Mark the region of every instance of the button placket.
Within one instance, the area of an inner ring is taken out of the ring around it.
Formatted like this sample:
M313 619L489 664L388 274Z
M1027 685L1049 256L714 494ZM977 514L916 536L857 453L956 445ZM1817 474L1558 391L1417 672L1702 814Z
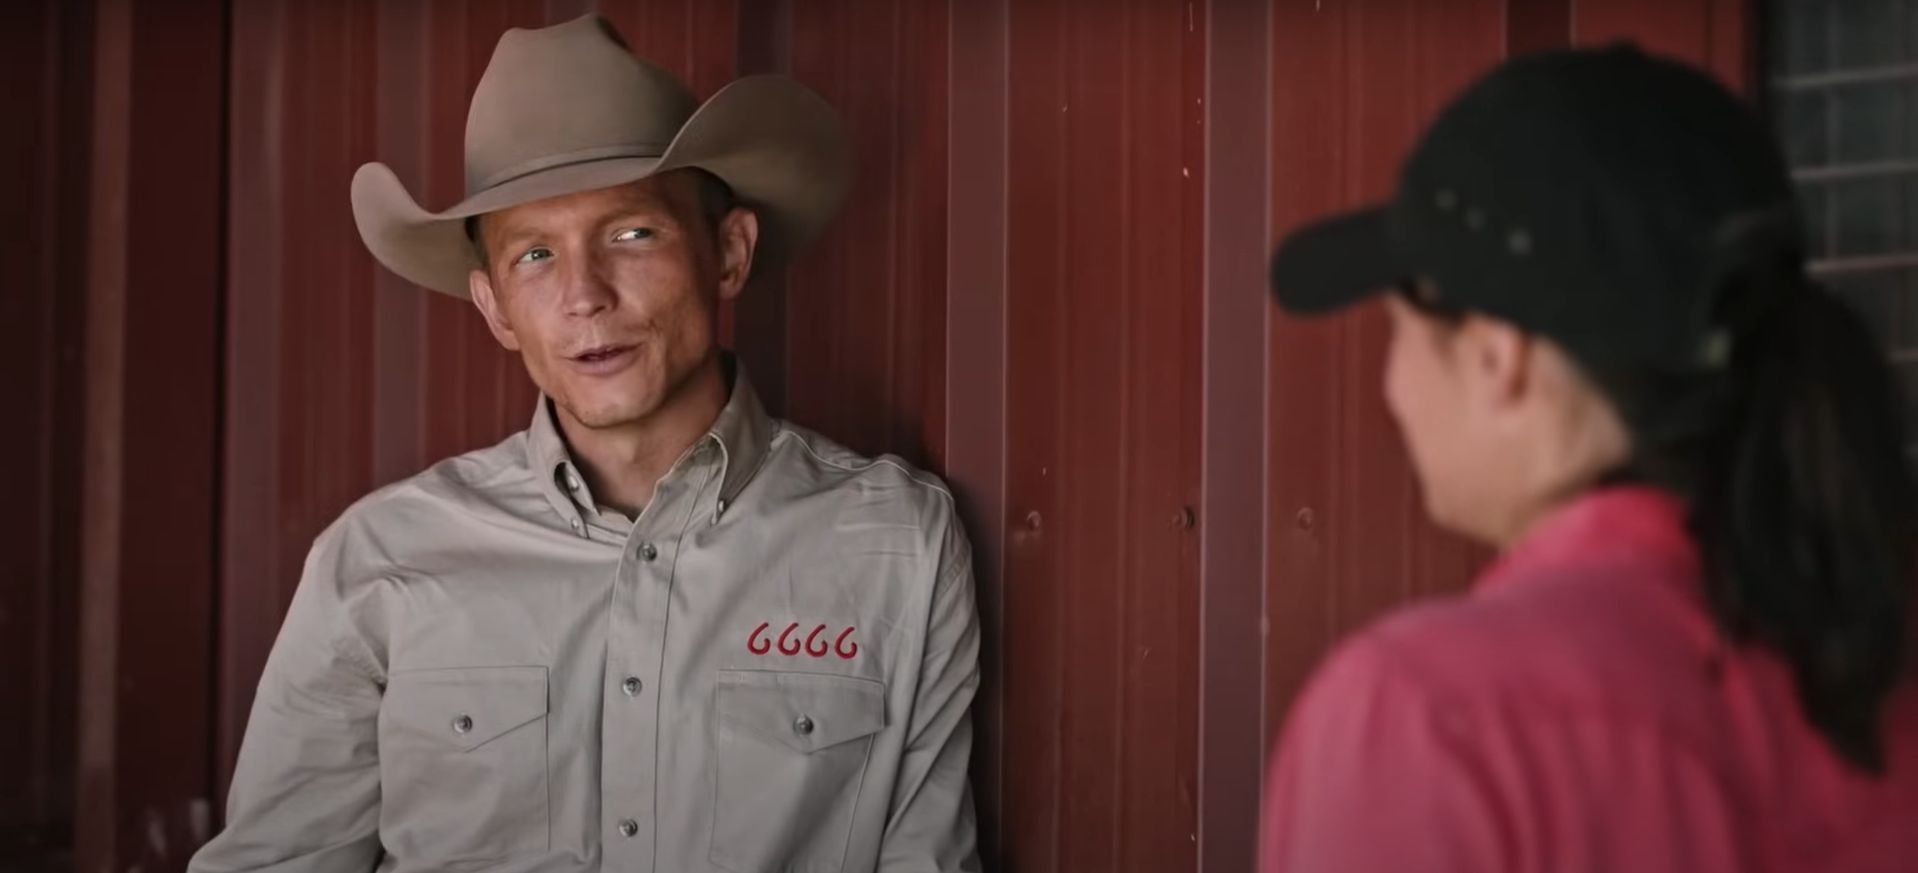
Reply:
M623 555L617 570L608 639L608 653L621 653L604 664L618 693L609 692L602 702L601 801L613 831L625 838L607 845L609 862L635 852L644 870L644 853L658 834L659 820L653 797L659 776L652 764L662 752L659 708L665 704L661 673L676 547L695 510L693 496L704 493L706 481L682 471L671 472L659 484L653 499L627 532ZM649 681L655 694L647 694Z
M655 634L646 576L635 546L629 540L617 567L608 636L608 653L627 652L629 657L609 658L605 666L617 694L609 691L602 704L601 803L607 814L608 836L619 835L606 845L608 865L626 866L644 856L648 850L641 835L651 831L644 822L654 821L650 801L656 776L649 767L657 748L657 728L655 708L639 701L645 683L639 677L657 669L657 656L647 641ZM644 516L627 535L636 539L647 520Z

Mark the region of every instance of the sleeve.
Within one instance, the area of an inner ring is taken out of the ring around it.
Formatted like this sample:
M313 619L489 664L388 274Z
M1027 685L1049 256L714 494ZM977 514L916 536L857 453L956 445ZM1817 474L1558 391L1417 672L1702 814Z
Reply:
M968 778L972 733L969 711L980 680L978 661L980 641L970 549L956 524L951 535L954 544L933 589L919 685L880 854L879 873L949 873L953 871L978 872L974 811Z
M1268 773L1260 850L1262 873L1363 873L1408 871L1489 873L1510 869L1500 846L1511 825L1490 773L1473 746L1472 713L1423 687L1378 644L1362 636L1336 653L1314 678L1294 710Z
M382 697L381 669L365 634L357 630L340 593L338 549L330 535L324 533L308 558L292 604L270 654L250 714L228 798L226 829L198 852L188 866L191 873L226 873L230 871L278 871L284 873L361 873L373 870L381 855L378 831L380 800L377 719Z

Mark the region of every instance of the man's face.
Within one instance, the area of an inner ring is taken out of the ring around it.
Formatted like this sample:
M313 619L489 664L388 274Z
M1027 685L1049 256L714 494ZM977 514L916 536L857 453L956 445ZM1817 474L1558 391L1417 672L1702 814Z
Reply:
M645 421L664 408L696 373L715 362L717 303L737 296L749 268L758 227L751 212L737 208L715 224L701 209L699 177L691 171L675 171L633 183L542 200L486 215L478 228L488 264L470 275L470 292L497 339L508 349L520 351L534 383L553 400L560 413L589 428L609 428Z

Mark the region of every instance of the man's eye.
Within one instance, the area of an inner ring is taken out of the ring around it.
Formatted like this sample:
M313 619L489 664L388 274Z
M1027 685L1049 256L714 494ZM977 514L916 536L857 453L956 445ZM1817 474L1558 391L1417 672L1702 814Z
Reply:
M621 232L615 237L615 241L631 241L647 239L651 238L655 235L653 230L649 228L633 228Z
M517 259L516 263L528 263L548 259L552 257L552 252L548 249L544 247L535 247L527 252Z

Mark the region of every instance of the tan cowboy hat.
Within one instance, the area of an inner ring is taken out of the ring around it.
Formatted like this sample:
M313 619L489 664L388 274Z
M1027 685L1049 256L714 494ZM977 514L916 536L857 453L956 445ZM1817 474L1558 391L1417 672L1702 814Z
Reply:
M753 76L731 82L701 106L672 74L633 55L606 21L591 15L548 28L508 30L501 38L472 98L465 136L465 199L437 213L422 208L385 164L368 163L356 171L350 196L358 230L371 253L393 272L419 285L464 299L468 294L468 272L481 266L465 233L466 218L542 199L627 183L676 168L699 167L723 179L762 222L756 264L782 261L817 235L843 200L852 172L848 141L837 115L821 97L794 81L778 76Z

